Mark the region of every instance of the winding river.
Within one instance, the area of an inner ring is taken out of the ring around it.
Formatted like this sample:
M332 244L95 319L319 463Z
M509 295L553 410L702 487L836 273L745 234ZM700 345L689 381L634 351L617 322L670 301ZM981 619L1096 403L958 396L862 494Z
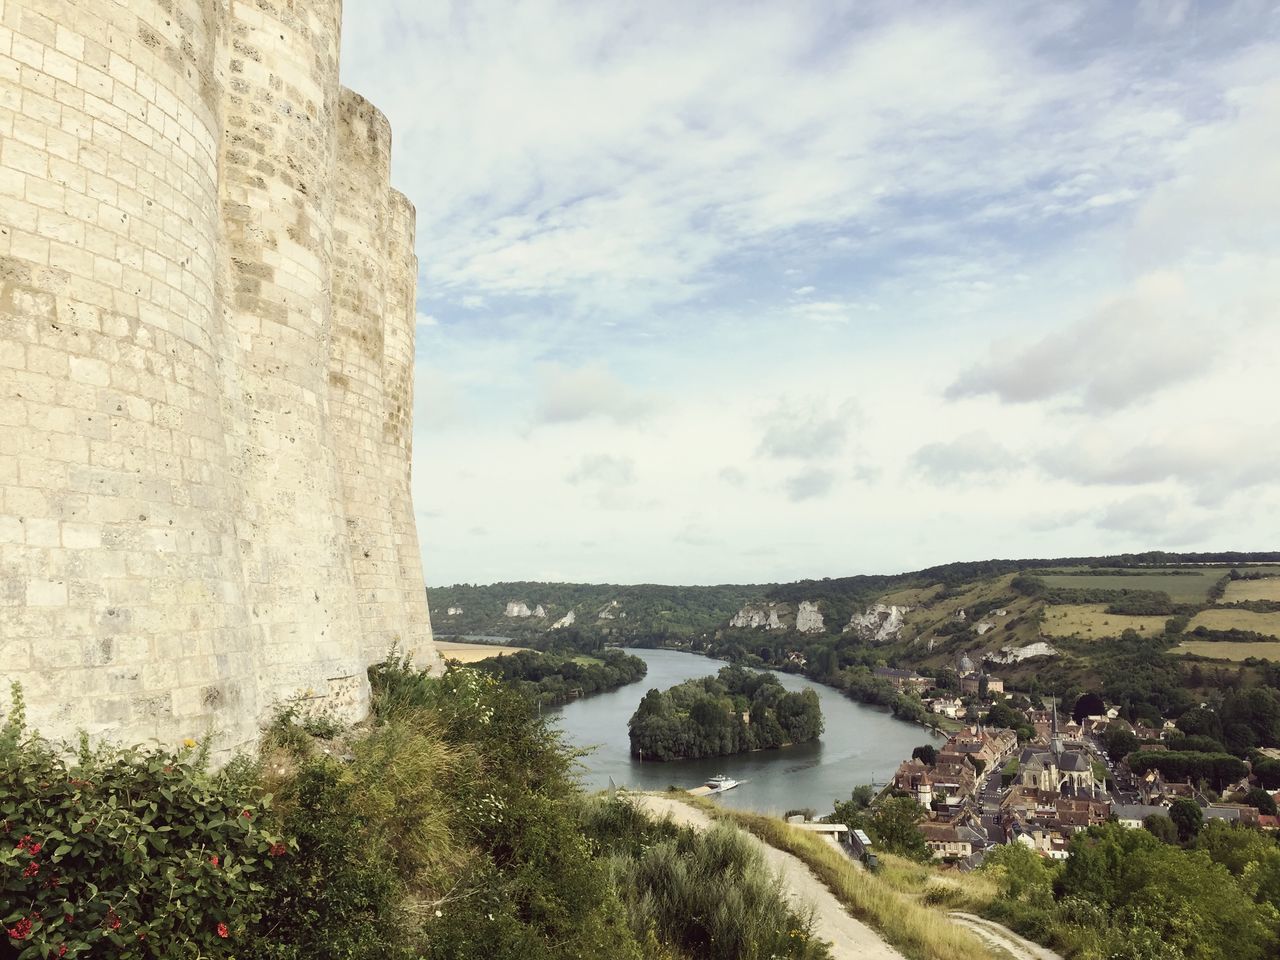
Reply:
M627 722L646 692L652 688L664 689L685 680L715 674L724 663L678 650L627 650L647 661L648 673L644 679L615 691L566 704L555 711L568 744L592 750L583 760L582 783L589 790L608 788L609 782L635 789L691 788L720 773L744 782L742 786L718 796L728 806L773 813L809 807L821 814L829 812L835 799L847 799L854 785L887 780L915 746L940 740L925 728L897 720L881 709L852 701L836 690L795 675L773 671L787 690L813 689L818 693L826 727L820 742L711 759L643 763L630 756Z

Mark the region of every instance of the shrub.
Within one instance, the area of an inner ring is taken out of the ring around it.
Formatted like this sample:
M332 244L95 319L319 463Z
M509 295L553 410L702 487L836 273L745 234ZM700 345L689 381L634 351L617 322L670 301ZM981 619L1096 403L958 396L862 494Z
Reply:
M207 772L205 752L191 749L176 752L104 747L92 751L83 740L77 752L25 735L20 692L14 689L14 707L0 737L0 900L6 945L20 958L112 956L122 958L220 958L241 954L248 932L261 918L264 883L277 861L288 863L293 854L268 824L268 799L258 792L251 764L234 763L215 775Z

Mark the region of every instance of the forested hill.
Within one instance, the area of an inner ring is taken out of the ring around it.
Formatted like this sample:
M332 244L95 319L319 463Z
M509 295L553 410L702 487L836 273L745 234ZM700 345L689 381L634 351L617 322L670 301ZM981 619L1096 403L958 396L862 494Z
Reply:
M945 589L1017 573L1063 567L1139 569L1160 565L1209 564L1238 564L1280 562L1280 552L1169 553L1153 552L1096 557L1009 559L957 562L910 572L815 579L786 583L697 586L588 584L520 581L483 585L461 584L427 589L437 636L489 635L521 638L541 634L570 613L579 629L598 630L615 639L638 644L676 643L703 637L726 625L737 612L749 604L817 602L830 623L847 623L854 612L895 591L938 585Z

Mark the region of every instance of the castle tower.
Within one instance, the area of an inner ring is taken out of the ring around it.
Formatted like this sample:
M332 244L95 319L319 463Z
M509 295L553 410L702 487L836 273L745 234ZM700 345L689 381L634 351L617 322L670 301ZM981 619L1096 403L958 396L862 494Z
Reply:
M251 653L261 635L250 619L233 516L235 467L223 441L219 284L218 153L223 119L216 64L226 25L216 7L198 0L127 5L99 0L59 0L27 5L4 3L3 23L13 33L0 75L0 98L16 112L0 153L0 615L0 655L4 676L24 684L32 723L47 732L115 731L127 739L195 735L214 725L223 744L252 739L259 705Z
M276 0L44 0L36 5L0 0L0 22L12 38L0 51L0 98L12 118L0 145L0 656L4 677L24 684L32 724L51 737L81 729L127 741L180 739L213 731L220 751L252 742L272 703L303 698L356 718L367 710L366 666L396 637L428 666L434 661L409 485L415 280L412 207L389 187L389 129L380 113L338 86L340 2Z

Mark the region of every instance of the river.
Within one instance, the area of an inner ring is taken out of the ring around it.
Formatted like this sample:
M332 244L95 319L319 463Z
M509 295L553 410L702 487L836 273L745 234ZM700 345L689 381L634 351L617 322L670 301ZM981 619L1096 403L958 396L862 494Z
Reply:
M852 701L836 690L795 675L773 671L787 690L814 689L818 694L825 723L825 732L818 742L717 758L643 763L630 756L627 723L645 693L652 688L665 689L685 680L715 674L725 663L693 654L668 650L629 649L648 663L646 678L612 692L571 702L554 710L567 743L592 750L583 760L582 783L589 790L605 789L610 783L635 789L691 788L720 773L744 782L742 786L717 796L727 806L779 814L791 809L811 807L820 814L830 812L834 799L848 799L854 785L887 780L916 745L939 742L940 737L923 727L897 720L884 710Z

